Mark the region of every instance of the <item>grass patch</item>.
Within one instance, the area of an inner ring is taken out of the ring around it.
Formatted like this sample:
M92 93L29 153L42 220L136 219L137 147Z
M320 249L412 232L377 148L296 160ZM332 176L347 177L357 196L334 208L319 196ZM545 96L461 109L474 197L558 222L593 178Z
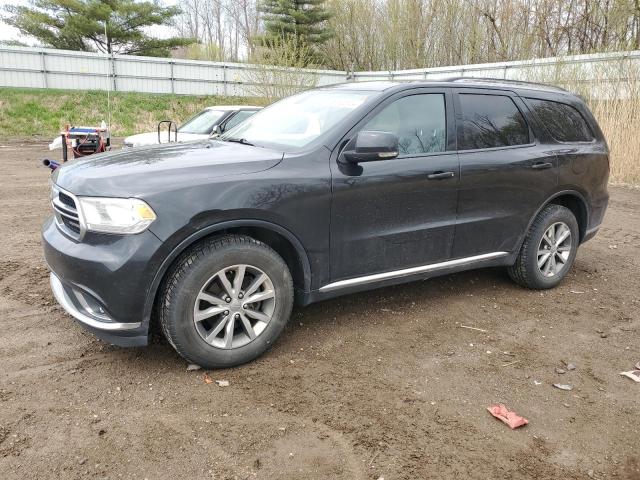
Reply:
M102 91L0 88L0 130L4 138L41 136L54 138L67 123L71 125L98 126L103 121L108 122L107 93ZM120 137L145 131L155 131L158 121L168 119L175 120L179 124L207 106L237 104L265 105L267 100L254 98L214 96L191 96L126 92L111 92L111 124L113 136Z

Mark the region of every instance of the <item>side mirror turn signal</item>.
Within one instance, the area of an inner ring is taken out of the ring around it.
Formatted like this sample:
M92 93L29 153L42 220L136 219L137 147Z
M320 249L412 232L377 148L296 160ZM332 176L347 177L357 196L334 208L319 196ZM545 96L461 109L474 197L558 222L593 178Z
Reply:
M362 131L357 134L355 141L355 148L352 150L347 150L342 154L346 162L355 164L363 162L381 161L396 158L399 154L398 137L394 134L389 132L375 131Z

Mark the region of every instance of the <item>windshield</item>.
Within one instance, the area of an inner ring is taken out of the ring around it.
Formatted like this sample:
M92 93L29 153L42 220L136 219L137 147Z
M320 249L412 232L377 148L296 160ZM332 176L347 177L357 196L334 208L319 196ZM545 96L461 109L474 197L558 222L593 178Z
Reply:
M225 111L219 110L204 110L189 120L178 129L178 132L182 133L199 134L212 134L214 126L215 126L225 113Z
M313 90L286 98L260 111L236 127L224 134L220 139L241 140L251 144L265 144L285 147L303 147L315 140L344 118L375 92L361 91L319 90Z

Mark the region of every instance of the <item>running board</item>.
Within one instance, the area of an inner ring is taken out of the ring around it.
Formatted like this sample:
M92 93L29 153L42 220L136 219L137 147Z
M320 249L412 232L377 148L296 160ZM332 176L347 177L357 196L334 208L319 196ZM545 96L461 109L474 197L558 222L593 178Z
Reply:
M399 270L381 273L359 277L343 280L328 284L320 288L320 292L327 292L349 287L375 283L380 281L408 276L453 267L469 265L478 262L507 256L509 252L493 252L480 255L468 257L432 264L420 266Z

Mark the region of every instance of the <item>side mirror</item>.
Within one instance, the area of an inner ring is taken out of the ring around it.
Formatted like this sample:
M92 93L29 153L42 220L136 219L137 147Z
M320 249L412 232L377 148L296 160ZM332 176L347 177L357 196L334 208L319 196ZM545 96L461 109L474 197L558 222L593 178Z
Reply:
M216 137L221 135L223 132L222 128L220 124L217 125L216 124L211 135L212 137Z
M398 137L394 134L389 132L375 131L362 131L357 134L355 141L355 149L343 152L343 157L347 162L355 164L363 162L368 162L386 160L396 158L399 154Z

